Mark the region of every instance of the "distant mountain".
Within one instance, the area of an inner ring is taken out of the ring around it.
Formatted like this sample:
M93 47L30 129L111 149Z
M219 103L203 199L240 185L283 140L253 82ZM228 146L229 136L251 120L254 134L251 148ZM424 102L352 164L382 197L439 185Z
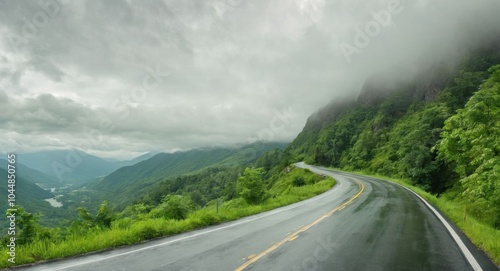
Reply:
M135 164L139 162L141 162L150 158L160 153L161 152L149 152L135 158L131 160L130 161L131 165Z
M286 144L280 143L256 143L236 148L221 148L199 149L182 152L170 153L159 153L148 159L131 166L123 167L108 175L98 182L89 186L88 188L99 192L102 199L106 199L116 206L123 206L129 204L135 199L140 197L150 190L153 185L165 179L196 171L211 166L218 166L240 164L248 163L255 160L268 150L278 148L282 149L286 147Z
M27 211L32 213L37 212L43 212L44 209L52 208L48 202L44 201L44 199L52 198L53 194L48 191L41 188L32 182L23 177L22 174L17 174L17 170L22 170L16 166L15 200L16 199L15 203L24 207ZM0 209L3 213L8 207L8 185L7 187L8 174L7 170L3 168L6 164L2 160L2 167L0 167L0 183L3 185L0 185L0 198L2 199L0 202ZM4 218L0 221L4 222ZM2 229L5 227L1 227Z
M22 205L30 205L29 203L32 201L42 200L47 199L53 197L53 194L48 191L41 188L32 182L21 176L17 172L18 168L16 164L16 179L15 188L16 202ZM6 169L0 167L0 181L2 184L0 187L0 193L5 200L1 201L2 210L5 210L7 205L7 198L8 192L7 181L8 173Z
M105 160L78 150L50 150L24 154L18 154L18 161L23 164L44 174L55 178L64 184L79 184L94 180L98 177L106 175L121 167L120 163Z
M58 181L56 177L52 177L45 174L37 170L28 167L20 163L16 163L17 171L16 170L17 175L34 183L44 188L50 188L63 186L62 182ZM7 169L7 161L3 159L0 159L0 168Z
M116 160L115 163L120 165L120 167L129 166L133 165L148 159L160 153L161 152L149 152L144 154L130 160L126 160L122 161Z
M124 161L118 160L120 159L110 158L100 158L102 159L109 162L114 163L120 163Z

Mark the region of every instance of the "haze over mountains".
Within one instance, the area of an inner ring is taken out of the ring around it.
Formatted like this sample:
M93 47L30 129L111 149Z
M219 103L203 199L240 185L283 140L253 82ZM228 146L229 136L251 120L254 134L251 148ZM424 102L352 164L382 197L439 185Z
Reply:
M54 197L54 195L50 192L41 188L31 180L26 179L24 176L33 176L29 170L27 175L21 173L17 174L16 179L15 203L20 205L27 209L30 212L47 213L46 211L51 208L49 203L43 200ZM0 196L3 200L0 201L0 209L3 213L9 208L7 200L8 192L7 181L8 173L4 166L5 165L4 161L0 161L1 164L0 169L0 183L3 183L0 187ZM3 227L6 221L3 218L0 223ZM26 167L21 167L19 171L23 172ZM2 232L4 229L2 226Z
M195 149L190 151L170 153L160 153L148 159L131 166L123 167L108 175L100 180L96 183L88 186L88 189L98 191L99 198L103 200L107 200L115 206L119 205L123 207L138 199L153 189L161 181L184 174L193 173L204 168L211 167L228 167L238 165L245 165L257 159L266 152L276 148L280 149L284 149L287 144L281 143L262 143L258 142L240 147L224 148Z
M131 165L150 158L155 153L147 153L131 160L122 161L116 160L105 159L77 150L49 150L31 153L21 154L18 155L18 162L30 168L38 171L50 177L52 183L57 186L74 185L80 185L87 182L92 181L99 177L105 176L121 167Z
M131 165L147 159L153 156L155 152L147 153L133 159L124 161L109 161L80 151L70 150L51 150L25 154L23 153L16 155L16 204L24 207L28 212L42 214L42 220L43 224L47 224L56 225L66 219L74 218L76 214L74 208L83 202L74 202L74 198L68 195L72 190L89 182L95 182L99 176L106 175L123 166ZM71 168L61 174L63 178L59 178L53 166L54 163L66 166L70 164L67 159L69 156L71 160L77 157L82 160L79 165ZM54 207L46 200L62 194L67 196L62 198L69 201L64 203L61 208ZM7 160L0 158L0 182L7 184ZM7 199L7 185L0 186L0 196ZM0 207L3 211L7 209L7 201L1 201ZM2 225L6 222L2 220ZM6 157L5 153L2 157ZM55 192L51 192L54 188ZM68 202L71 206L67 206Z
M32 168L26 166L20 163L16 163L17 174L23 178L37 184L43 188L48 188L59 187L63 184L54 177L49 176L39 171ZM0 168L7 169L7 164L8 166L7 160L3 159L0 159Z
M227 148L211 148L197 149L172 153L150 152L129 160L121 161L114 159L101 158L78 150L51 150L22 154L17 154L16 172L18 180L19 198L18 204L30 211L43 214L42 221L52 223L66 219L74 219L77 207L84 206L94 211L104 199L108 201L115 207L119 206L123 207L135 200L139 199L153 189L160 182L183 174L192 173L207 167L227 167L246 164L255 160L267 151L276 148L284 149L287 145L283 143L263 143L257 142L249 145ZM56 195L60 195L58 199L64 205L60 208L51 207L45 199L52 198ZM2 173L6 169L7 161L0 158L0 167L3 180L8 176ZM2 186L1 195L7 196L6 187ZM7 207L6 202L1 202L3 210ZM54 194L50 192L50 188L55 188ZM64 171L57 172L58 168ZM58 178L58 172L62 178Z

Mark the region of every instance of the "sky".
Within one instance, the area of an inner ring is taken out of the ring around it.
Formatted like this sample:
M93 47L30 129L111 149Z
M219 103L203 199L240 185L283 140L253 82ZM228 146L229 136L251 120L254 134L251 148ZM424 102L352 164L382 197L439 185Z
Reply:
M290 142L301 130L310 115L333 100L357 96L366 79L384 70L396 78L404 71L413 72L424 63L452 59L454 52L473 48L497 33L500 22L500 0L331 0L246 0L106 1L52 0L30 1L0 0L0 141L1 151L22 153L42 150L76 148L98 156L125 159L150 151L174 151L202 147L252 143L257 140Z

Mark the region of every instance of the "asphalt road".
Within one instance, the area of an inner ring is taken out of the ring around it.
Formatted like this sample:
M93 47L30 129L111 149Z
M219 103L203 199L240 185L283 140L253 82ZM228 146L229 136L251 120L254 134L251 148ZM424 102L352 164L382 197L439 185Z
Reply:
M459 242L455 241L453 236L433 211L415 195L398 185L367 177L342 173L337 173L310 166L313 171L333 176L339 183L330 191L305 201L271 211L232 222L166 238L105 252L37 265L15 270L91 270L95 271L162 270L261 270L265 271L278 270L373 270L460 270L499 270L496 266L464 236L458 233ZM461 241L464 249L460 248ZM477 263L476 268L471 267Z

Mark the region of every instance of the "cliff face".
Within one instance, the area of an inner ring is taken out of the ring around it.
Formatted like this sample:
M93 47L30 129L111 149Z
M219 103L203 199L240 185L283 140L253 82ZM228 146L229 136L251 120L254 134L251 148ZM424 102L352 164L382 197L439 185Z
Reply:
M358 104L365 107L369 107L378 105L382 102L388 97L390 93L398 89L398 85L392 81L390 81L383 77L378 75L374 75L366 80L357 99Z
M362 106L369 107L378 105L387 99L392 93L399 92L410 92L413 100L418 100L428 102L436 101L437 96L446 86L457 71L458 69L442 64L429 67L423 68L416 74L399 81L395 80L394 76L390 77L382 74L378 74L371 77L366 80L357 99L358 104Z
M404 176L430 186L433 191L443 191L448 185L446 180L424 183L431 179L440 180L444 169L431 149L438 139L445 120L458 109L463 108L468 100L489 75L488 69L493 65L500 63L500 47L498 42L471 53L458 55L453 65L444 63L422 64L420 69L400 67L388 73L378 73L365 80L359 95L355 98L340 100L334 100L309 117L302 131L288 147L288 152L294 155L296 159L323 165L361 169L369 169L384 174ZM395 151L399 147L403 151ZM419 147L418 142L424 144Z
M449 82L453 75L453 70L450 68L442 65L430 68L418 75L416 79L416 84L413 97L418 100L422 100L426 102L432 102L436 100L438 93L442 91L446 86Z

